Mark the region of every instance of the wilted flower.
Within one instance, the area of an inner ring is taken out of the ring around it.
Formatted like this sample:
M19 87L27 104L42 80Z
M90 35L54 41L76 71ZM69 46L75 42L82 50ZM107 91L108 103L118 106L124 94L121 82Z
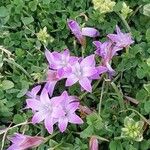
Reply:
M144 123L143 121L139 121L137 122L132 119L133 118L127 117L124 119L124 128L122 128L121 138L122 137L130 139L137 141L142 141L143 139L143 134L142 136L143 132L143 128L142 130Z
M77 62L78 60L78 58L73 56L70 56L70 54L69 50L65 49L67 50L63 50L65 51L59 53L57 52L51 52L47 50L46 50L45 54L47 59L49 63L50 68L55 70L57 71L57 75L59 76L56 76L60 79L66 76L68 76L68 75L71 71L71 66Z
M117 34L108 34L107 36L115 45L117 47L121 48L121 49L129 47L133 42L134 44L134 41L133 41L131 36L130 33L125 33L121 32L120 28L117 26L116 25L116 30Z
M79 24L74 20L68 20L68 25L70 29L75 36L77 38L81 45L85 45L86 41L85 43L85 37L83 36L95 37L99 36L99 33L96 29L89 27L80 28Z
M69 122L73 124L82 124L83 122L81 118L75 114L75 112L79 107L79 102L77 98L78 97L73 96L69 96L67 92L65 91L64 91L61 96L57 97L60 99L61 99L61 106L62 106L65 113L64 116L60 117L59 116L58 122L58 126L61 132L64 132L66 129Z
M107 68L109 73L112 75L116 72L112 69L112 68L110 64L111 64L111 59L112 61L113 56L117 54L117 50L118 51L121 49L119 48L114 46L111 41L107 41L103 43L102 43L98 41L94 41L93 43L96 47L96 51L95 53L100 56L102 57L102 65L106 67Z
M71 86L77 82L79 81L79 83L83 89L84 89L89 92L93 91L92 90L91 82L90 78L91 76L96 74L97 72L97 70L95 66L95 55L90 55L85 58L80 62L78 62L71 67L72 71L70 75L68 77L67 75L66 86Z
M44 140L44 138L39 136L29 136L17 133L12 137L11 136L10 140L13 144L6 150L27 150L27 149L36 147L40 145Z
M99 10L101 14L102 13L106 13L114 11L113 10L114 5L115 7L116 2L109 0L93 0L94 8L95 10Z
M31 108L35 113L32 119L32 121L35 125L35 123L39 123L44 120L44 122L45 126L49 133L52 133L53 131L53 125L57 122L57 118L58 118L64 115L65 111L64 113L62 106L60 104L60 100L55 98L56 97L54 97L50 99L48 95L48 93L46 89L43 89L41 93L40 98L39 100L35 99L27 99L26 101L28 108Z
M132 9L128 8L130 7L128 6L127 5L124 1L122 5L123 6L121 10L121 14L125 19L128 15L129 14L132 12Z
M94 136L93 135L90 139L89 144L89 150L98 150L98 141L96 137Z

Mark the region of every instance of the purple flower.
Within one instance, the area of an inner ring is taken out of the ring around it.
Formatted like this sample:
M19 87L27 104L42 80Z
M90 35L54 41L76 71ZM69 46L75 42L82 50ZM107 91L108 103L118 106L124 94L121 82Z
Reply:
M16 132L14 136L10 138L10 140L13 144L6 150L25 150L30 148L34 148L40 145L44 140L44 138L39 136L29 136L17 133Z
M57 72L58 78L62 78L68 75L69 72L70 74L71 70L71 66L78 61L78 58L73 56L70 56L70 54L69 50L65 49L67 50L63 50L65 51L59 53L57 52L51 52L47 50L46 50L45 54L47 59L49 63L50 68L56 70L57 70Z
M125 33L121 32L120 28L117 26L116 27L116 33L118 34L108 34L107 36L114 44L115 42L115 46L121 48L122 49L123 48L127 48L128 47L133 43L135 42L133 41L130 33Z
M66 86L71 86L77 82L79 81L79 83L83 89L84 89L89 92L91 92L92 91L91 80L89 79L91 76L96 74L97 72L97 70L95 66L95 58L94 60L95 55L91 55L83 59L80 63L78 62L72 66L72 72L68 77L67 75Z
M61 132L64 132L66 129L69 122L73 124L82 124L83 122L81 118L75 114L75 112L79 107L79 102L77 98L78 97L73 96L69 96L67 92L65 90L60 97L59 95L59 99L61 99L61 106L62 106L65 113L64 116L59 117L58 122L58 126Z
M49 69L47 74L47 78L46 83L44 87L48 92L50 95L51 97L53 94L53 93L56 83L61 79L58 79L57 71L51 70Z
M39 123L44 120L44 122L45 126L49 133L52 133L53 131L53 125L57 122L57 118L58 118L64 115L65 111L64 113L62 106L60 104L60 100L54 97L50 99L48 95L48 93L46 89L43 89L41 93L40 98L39 100L35 99L27 99L26 101L28 108L30 108L35 112L33 117L32 120L33 124L38 123Z
M69 122L75 124L79 124L83 123L82 119L78 116L75 113L75 112L79 107L79 102L76 96L69 96L67 92L66 91L62 93L62 95L55 97L51 98L51 99L49 98L47 90L44 88L42 91L40 97L39 95L39 99L27 99L26 101L28 108L31 108L34 114L34 115L32 118L32 120L33 124L42 122L43 121L44 121L45 127L51 135L53 132L53 125L57 123L58 123L58 126L61 132L64 132L66 129Z
M86 27L81 29L78 23L74 20L68 20L67 22L70 29L75 36L77 38L81 45L85 45L85 37L83 36L95 37L99 36L99 32L95 29L94 28Z
M111 41L107 41L103 43L102 43L98 41L94 41L93 43L96 47L96 51L95 53L100 56L102 57L102 65L107 68L109 73L112 75L113 75L115 71L113 70L110 64L113 57L113 56L117 54L117 51L121 50L121 48L114 46L112 42Z

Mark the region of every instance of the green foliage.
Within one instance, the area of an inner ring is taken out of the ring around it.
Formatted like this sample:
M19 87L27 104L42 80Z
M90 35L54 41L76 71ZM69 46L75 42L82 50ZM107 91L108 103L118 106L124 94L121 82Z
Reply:
M128 108L138 111L145 119L149 120L150 108L150 22L150 8L149 0L145 0L135 1L136 0L125 1L119 0L111 2L109 8L105 8L105 5L99 5L96 10L92 0L10 0L1 0L0 3L0 88L0 129L6 128L11 124L12 126L30 120L32 112L25 109L26 92L35 84L43 83L45 79L45 74L47 67L44 54L45 46L50 50L60 51L66 48L70 49L72 55L81 56L81 48L79 44L75 43L75 39L69 30L66 23L69 18L77 20L81 26L85 26L94 27L100 31L100 37L97 39L105 42L107 33L113 33L117 23L124 32L130 31L135 42L129 49L119 53L112 61L112 65L116 72L116 76L112 79L116 86L118 93L115 92L109 80L104 81L106 82L103 95L101 112L98 114L99 102L102 89L102 82L99 83L92 93L88 93L80 92L79 87L75 85L68 89L64 89L64 83L60 82L56 87L56 94L60 93L65 90L68 90L70 94L82 97L81 104L89 107L93 112L92 114L83 116L84 124L79 126L69 124L68 130L64 133L54 133L47 142L41 145L36 149L40 150L53 148L57 150L87 150L90 137L94 135L98 137L101 150L146 150L150 149L150 141L149 136L150 132L149 125L145 122L142 142L132 141L127 138L120 138L121 133L121 129L124 125L124 119L132 113ZM23 125L12 129L7 133L9 137L16 132L24 133L30 135L40 135L46 137L50 136L41 125ZM92 44L93 39L87 38L88 45L85 51L86 56L95 52L94 47ZM125 110L121 110L119 102L120 98L118 94L120 92L125 105ZM126 99L125 95L135 98L139 105L137 105ZM135 123L140 120L144 121L139 114L135 114ZM7 149L9 144L6 138L4 149ZM102 78L108 79L106 75ZM3 143L0 140L0 145ZM105 0L106 3L110 2ZM83 115L79 112L81 116ZM1 135L2 131L0 130Z

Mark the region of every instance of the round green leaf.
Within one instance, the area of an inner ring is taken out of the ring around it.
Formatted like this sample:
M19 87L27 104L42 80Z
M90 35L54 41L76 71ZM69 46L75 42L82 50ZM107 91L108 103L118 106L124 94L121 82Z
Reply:
M3 90L7 90L13 88L14 87L14 83L11 81L7 80L3 80L2 82L2 86Z

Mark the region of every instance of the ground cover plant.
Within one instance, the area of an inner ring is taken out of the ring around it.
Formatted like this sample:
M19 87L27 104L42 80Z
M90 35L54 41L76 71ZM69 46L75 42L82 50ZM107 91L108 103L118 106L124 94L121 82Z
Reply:
M121 0L64 0L1 0L0 3L0 140L1 150L22 150L26 149L49 150L99 150L150 150L150 82L150 0Z

